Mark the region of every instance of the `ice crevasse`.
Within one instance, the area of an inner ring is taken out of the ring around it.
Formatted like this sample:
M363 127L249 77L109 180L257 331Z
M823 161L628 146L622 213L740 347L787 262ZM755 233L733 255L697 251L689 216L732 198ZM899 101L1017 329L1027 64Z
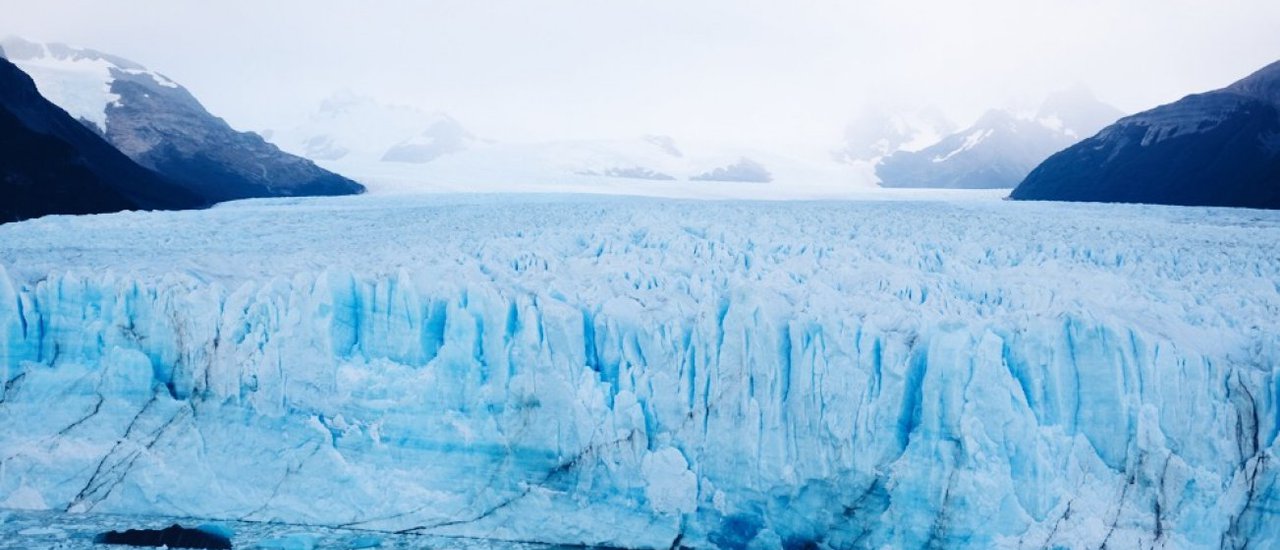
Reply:
M1280 490L1277 473L1280 330L1280 215L1247 211L979 202L733 203L603 199L399 199L393 204L364 197L284 204L250 202L206 211L41 219L0 228L0 507L258 520L506 540L649 548L1106 547L1235 548L1280 546Z

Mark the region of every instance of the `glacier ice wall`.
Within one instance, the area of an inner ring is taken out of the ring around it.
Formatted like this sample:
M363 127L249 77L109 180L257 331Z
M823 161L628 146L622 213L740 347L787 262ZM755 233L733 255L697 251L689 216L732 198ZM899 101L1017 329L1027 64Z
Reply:
M0 507L231 518L500 539L640 547L1229 547L1280 546L1280 495L1276 465L1280 419L1280 260L1274 252L1280 221L1274 213L1141 207L956 203L753 204L587 199L361 199L281 205L253 202L201 212L48 218L0 228Z

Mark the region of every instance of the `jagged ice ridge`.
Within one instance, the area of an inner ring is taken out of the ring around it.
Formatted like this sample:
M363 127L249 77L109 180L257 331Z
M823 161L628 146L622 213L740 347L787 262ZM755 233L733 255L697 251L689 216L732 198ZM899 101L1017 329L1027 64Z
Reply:
M804 203L707 202L567 197L358 198L239 202L204 211L47 218L0 226L0 507L276 521L498 539L645 547L952 547L1264 547L1280 543L1280 492L1276 475L1280 341L1280 212L984 201Z

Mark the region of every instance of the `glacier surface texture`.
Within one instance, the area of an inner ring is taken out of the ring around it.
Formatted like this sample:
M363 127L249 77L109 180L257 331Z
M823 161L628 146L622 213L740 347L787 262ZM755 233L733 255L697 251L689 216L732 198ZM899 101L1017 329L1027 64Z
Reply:
M206 211L45 218L0 226L0 508L264 521L441 536L630 547L819 548L899 547L1232 548L1280 546L1277 430L1280 426L1280 212L965 200L759 203L568 197L478 197L368 198L236 202Z

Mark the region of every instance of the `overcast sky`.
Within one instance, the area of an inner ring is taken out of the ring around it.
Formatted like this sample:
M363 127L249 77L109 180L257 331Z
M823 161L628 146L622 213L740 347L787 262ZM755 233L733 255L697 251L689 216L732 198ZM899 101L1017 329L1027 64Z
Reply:
M0 0L0 32L39 41L63 41L128 57L185 84L212 111L242 129L277 128L297 122L327 96L342 89L452 115L480 136L511 141L666 133L680 138L819 143L837 139L845 122L869 102L912 107L932 105L964 124L988 108L1035 101L1052 90L1083 83L1106 101L1130 113L1230 82L1280 58L1280 0L1009 0L886 1L609 0L487 1L177 0Z

